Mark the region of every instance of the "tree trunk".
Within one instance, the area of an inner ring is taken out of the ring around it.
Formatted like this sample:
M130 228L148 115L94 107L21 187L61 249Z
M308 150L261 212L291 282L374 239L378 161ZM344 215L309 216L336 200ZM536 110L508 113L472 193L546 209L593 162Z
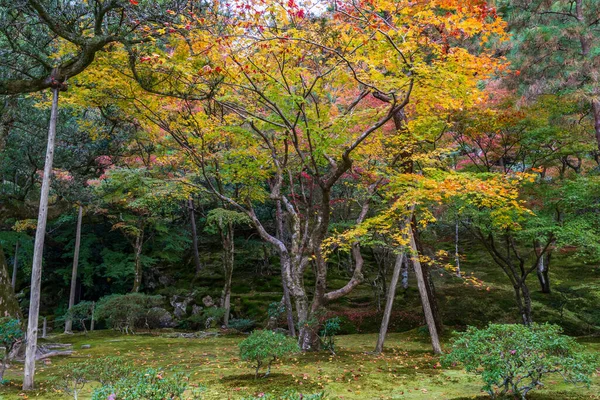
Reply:
M37 343L37 333L38 329L43 255L48 209L48 198L50 189L56 130L58 115L58 103L59 91L58 87L52 87L52 104L46 155L42 185L40 197L39 211L36 231L31 278L31 289L27 337L26 356L24 368L23 390L30 390L34 389L35 362Z
M402 267L404 263L405 255L404 253L399 253L396 257L393 273L388 289L386 299L386 304L383 316L377 343L374 352L375 354L379 354L383 351L383 347L388 328L390 318L394 302L397 284L399 279Z
M95 302L92 302L91 311L91 318L90 327L90 331L94 331L95 325Z
M542 255L539 260L537 270L537 274L540 284L541 292L547 294L551 293L550 281L548 271L549 273L550 254L548 254L547 259Z
M419 258L419 254L414 236L413 229L409 229L409 238L412 255L412 261L415 274L420 295L426 322L427 324L431 339L433 351L437 354L441 354L442 352L441 346L439 341L438 332L428 293L427 284L425 280L424 272Z
M47 336L47 317L43 317L42 330L42 338L44 338L44 340Z
M12 318L22 319L22 315L9 279L8 269L5 258L4 252L0 244L0 317L14 317Z
M200 260L198 246L198 240L196 222L194 207L193 199L191 197L188 201L189 214L191 223L192 243L192 247L194 259L195 271L196 276L201 272L202 266Z
M598 154L600 154L600 101L595 99L596 100L592 100L592 108L594 120L595 137L596 139L598 150Z
M142 270L141 255L143 246L144 232L143 227L141 231L137 236L134 247L135 247L135 263L134 280L134 284L132 290L133 293L138 293L141 287L142 277Z
M221 227L221 228L224 251L223 256L223 262L225 283L222 294L222 300L221 304L225 311L223 321L224 326L228 326L231 309L231 287L234 264L234 238L233 223L228 223Z
M409 269L408 258L405 257L401 267L401 274L402 278L401 283L403 289L408 289L409 283Z
M286 315L289 335L296 338L296 331L294 321L292 306L289 290L285 281L282 281L284 294L284 302L286 310Z
M80 247L83 207L79 204L78 211L78 216L76 230L75 247L74 252L71 281L69 301L69 311L75 304L75 295L77 283L78 267ZM65 329L64 333L72 333L72 320L69 316L65 322Z
M458 216L456 216L455 227L455 255L456 273L457 277L461 277L460 263L459 246L459 225Z
M14 292L16 289L17 272L18 266L18 257L19 245L19 241L17 240L15 247L14 259L13 264L12 276L11 285Z

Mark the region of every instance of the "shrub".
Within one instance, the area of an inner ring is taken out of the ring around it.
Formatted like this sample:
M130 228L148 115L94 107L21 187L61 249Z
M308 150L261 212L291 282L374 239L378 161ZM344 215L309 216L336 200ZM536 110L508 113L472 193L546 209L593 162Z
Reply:
M136 372L111 384L106 384L94 389L91 400L162 400L166 399L175 400L199 399L199 393L195 390L188 396L183 395L189 388L188 379L184 375L176 374L171 377L166 377L164 371L153 368Z
M240 332L250 332L255 325L255 321L254 320L246 319L231 319L229 322L228 328L236 330Z
M0 318L0 344L4 349L0 366L0 382L3 381L3 375L9 361L10 355L15 345L19 343L25 337L19 320L9 317Z
M152 296L139 293L130 293L123 295L111 295L103 297L97 304L96 315L99 320L105 320L108 326L126 333L133 332L135 328L145 328L152 329L160 326L150 325L150 321L155 321L152 309L157 308L163 305L163 300L162 296Z
M279 358L298 352L300 349L295 339L272 331L261 330L252 332L248 337L239 344L240 352L240 356L242 360L252 362L255 369L255 378L257 378L261 367L266 364L267 368L266 376L270 375L270 369L272 362Z
M255 396L247 397L241 400L326 400L327 398L324 392L317 393L313 394L306 394L298 392L294 390L290 390L281 395L277 396L267 393L262 393Z
M573 338L563 335L560 327L548 324L530 326L505 324L490 324L486 329L470 327L453 342L451 353L443 357L442 361L445 365L461 363L468 372L474 372L480 375L485 383L484 389L493 399L509 393L524 400L528 392L542 385L542 376L549 373L560 373L566 381L574 383L579 382L589 384L590 380L589 376L594 373L598 365L598 356L582 352L582 347Z
M225 314L225 309L217 307L208 307L203 310L202 314L204 318L204 327L207 329L216 326L223 318Z
M328 350L335 354L335 335L339 333L340 329L340 325L341 321L339 317L335 317L325 321L320 332L320 337L322 341L323 347Z
M52 379L54 388L71 395L76 400L80 392L88 382L96 381L104 386L113 384L120 380L131 376L134 372L132 364L118 357L104 357L83 362L69 364L59 367L58 372L60 374Z

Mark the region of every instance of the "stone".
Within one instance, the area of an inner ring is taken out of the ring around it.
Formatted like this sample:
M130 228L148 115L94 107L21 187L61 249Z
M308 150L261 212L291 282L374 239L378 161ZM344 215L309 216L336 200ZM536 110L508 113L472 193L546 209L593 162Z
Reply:
M202 301L205 307L211 307L215 306L215 304L211 296L209 294L202 299Z

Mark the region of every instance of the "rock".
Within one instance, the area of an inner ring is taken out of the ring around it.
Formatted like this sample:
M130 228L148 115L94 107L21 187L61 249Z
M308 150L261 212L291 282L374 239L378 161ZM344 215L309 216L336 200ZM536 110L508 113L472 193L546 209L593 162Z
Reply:
M148 329L163 328L169 328L175 325L173 317L166 309L158 307L152 307L148 312L146 318L146 324Z
M207 295L202 300L203 303L206 308L215 306L215 304L211 296Z
M203 307L195 304L193 305L192 306L192 315L197 315L201 313L203 309Z
M81 349L90 349L91 347L91 345L89 344L83 344L85 345L81 345Z

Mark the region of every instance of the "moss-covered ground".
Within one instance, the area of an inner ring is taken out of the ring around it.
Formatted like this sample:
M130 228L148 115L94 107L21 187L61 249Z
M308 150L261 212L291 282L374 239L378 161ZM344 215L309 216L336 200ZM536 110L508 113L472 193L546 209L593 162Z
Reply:
M306 393L325 391L331 399L459 399L488 398L480 390L481 385L479 378L457 369L445 369L439 366L438 359L430 353L428 338L417 330L389 335L385 353L377 357L369 354L375 344L376 334L340 335L337 340L338 352L335 356L325 352L301 354L277 364L268 378L255 380L251 369L239 359L237 344L243 337L237 336L200 339L171 338L159 333L124 336L111 331L97 331L88 335L58 336L52 340L72 343L76 352L70 357L53 358L49 364L39 363L37 378L38 390L25 394L20 390L22 366L17 363L5 374L10 383L0 387L0 399L40 398L45 399L65 399L70 397L54 390L51 381L62 365L110 355L116 355L131 360L138 368L157 367L188 374L192 384L206 386L205 399L236 399L260 393L281 393L290 388ZM530 398L539 400L600 399L600 377L594 377L591 387L565 385L559 376L547 376L545 388L531 395ZM600 351L600 340L581 340L590 351ZM88 399L93 385L88 385L80 398ZM89 349L80 346L90 345Z

